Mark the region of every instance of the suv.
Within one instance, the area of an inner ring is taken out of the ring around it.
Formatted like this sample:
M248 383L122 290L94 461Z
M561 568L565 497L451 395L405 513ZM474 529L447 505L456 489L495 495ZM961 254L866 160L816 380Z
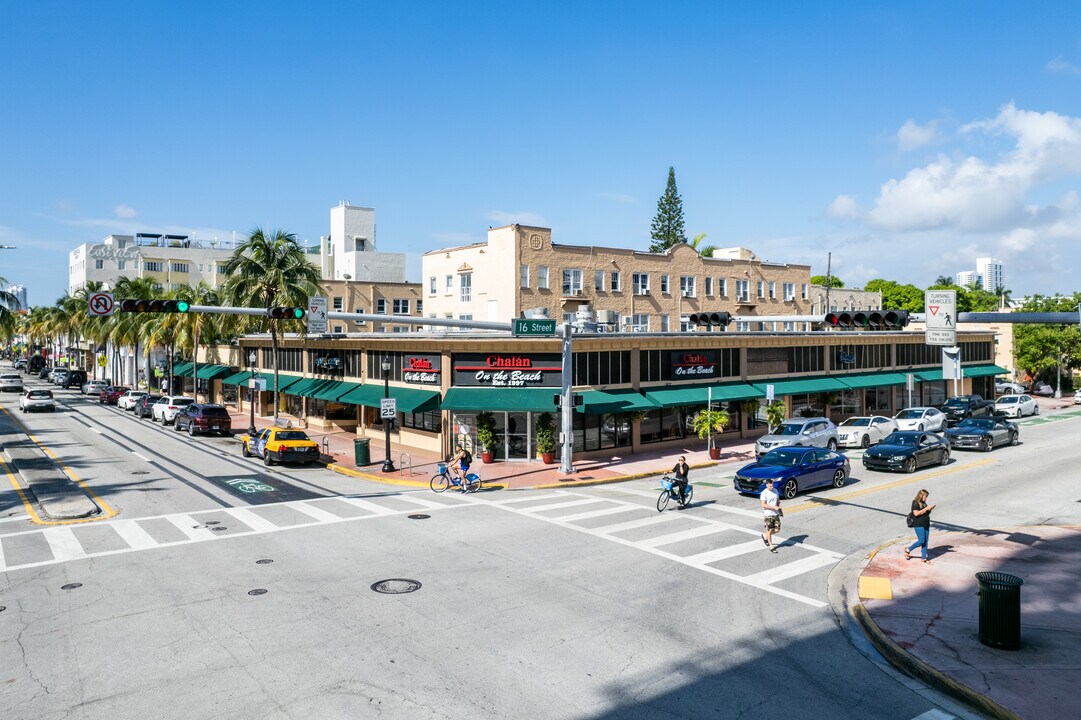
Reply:
M158 401L151 406L152 420L156 422L161 422L163 426L172 423L178 413L182 408L195 402L193 398L181 396L161 396Z
M993 413L994 403L986 400L980 395L973 394L971 395L961 395L948 398L940 409L946 415L947 425L951 427L965 419L973 417L990 417Z
M15 372L0 373L0 391L5 392L23 392L23 384L21 376Z
M20 410L25 413L39 410L55 412L56 408L52 391L45 389L31 389L25 391L20 400Z
M63 388L69 388L73 386L80 388L88 381L88 377L86 371L82 370L69 370L61 383Z
M192 403L177 412L174 419L174 430L180 432L186 429L189 435L194 437L197 432L208 433L219 433L223 436L229 436L231 431L231 418L226 408L218 404Z
M152 419L152 406L160 399L161 395L149 394L143 396L136 401L132 409L133 413L136 417L141 419L149 417Z
M755 444L755 458L760 458L769 451L778 447L795 446L820 447L835 450L838 445L838 434L836 426L829 419L822 417L812 417L808 418L795 418L784 421L771 433L760 437Z

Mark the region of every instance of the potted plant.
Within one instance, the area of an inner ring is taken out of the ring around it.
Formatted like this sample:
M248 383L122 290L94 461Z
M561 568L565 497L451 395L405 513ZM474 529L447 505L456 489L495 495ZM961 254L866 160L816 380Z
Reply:
M541 455L543 464L553 464L554 460L555 438L552 417L550 413L545 412L539 415L536 422L536 442L537 452Z
M702 409L695 415L692 422L693 429L700 439L706 439L710 458L717 461L720 456L720 450L713 443L713 434L724 430L729 422L729 414L723 410Z
M766 407L766 416L769 427L769 432L771 432L785 420L785 405L783 401L779 400L775 400Z
M494 417L491 412L485 411L477 414L477 438L478 442L481 447L481 461L487 464L493 462L495 437L494 432Z

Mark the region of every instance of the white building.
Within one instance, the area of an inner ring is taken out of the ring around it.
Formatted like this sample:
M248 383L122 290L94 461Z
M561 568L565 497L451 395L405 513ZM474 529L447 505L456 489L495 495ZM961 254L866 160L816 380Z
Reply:
M15 299L17 304L15 308L11 309L28 309L27 292L26 286L20 285L12 285L7 290Z
M321 238L321 273L324 280L348 280L370 282L405 283L405 253L376 253L376 227L374 217L374 209L350 205L343 202L330 210L330 236Z
M976 273L979 277L980 286L986 291L994 293L1000 289L1005 287L1004 270L1004 263L998 259L987 257L976 259Z
M961 271L956 274L956 284L961 287L968 288L979 283L979 276L977 272L973 271Z

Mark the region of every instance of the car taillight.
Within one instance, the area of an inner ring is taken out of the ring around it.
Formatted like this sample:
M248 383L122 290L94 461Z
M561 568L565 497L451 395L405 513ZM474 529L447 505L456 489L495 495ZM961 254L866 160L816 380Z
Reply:
M169 409L176 410L180 408L178 406L170 405L166 408Z
M286 449L286 447L283 443L282 445L279 445L278 452L280 453L284 453Z

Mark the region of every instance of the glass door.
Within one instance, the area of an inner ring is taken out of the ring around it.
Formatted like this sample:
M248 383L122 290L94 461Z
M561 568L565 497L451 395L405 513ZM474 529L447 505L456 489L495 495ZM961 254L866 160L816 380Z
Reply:
M530 459L529 412L508 412L506 423L506 457L510 460Z

